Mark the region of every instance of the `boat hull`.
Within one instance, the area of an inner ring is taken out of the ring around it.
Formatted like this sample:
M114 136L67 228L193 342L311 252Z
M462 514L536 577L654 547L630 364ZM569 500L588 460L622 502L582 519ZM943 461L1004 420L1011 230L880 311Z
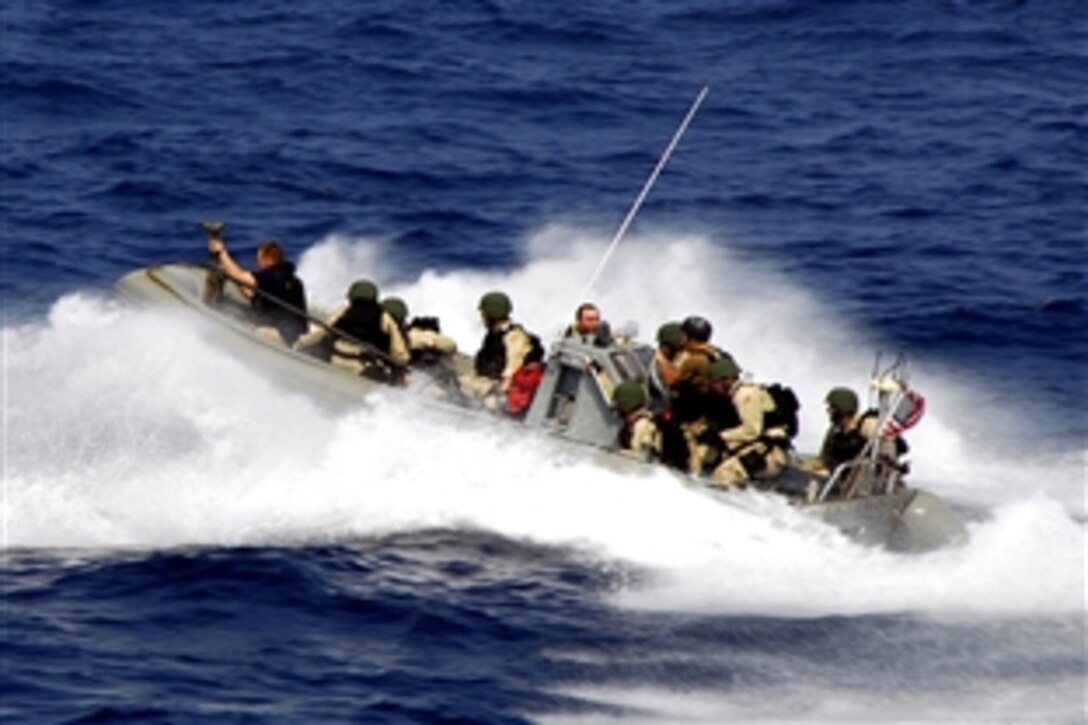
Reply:
M324 405L335 407L345 407L356 404L380 387L378 383L343 370L311 356L291 349L255 334L253 326L246 321L247 302L235 293L229 292L218 306L209 306L203 299L207 271L200 267L179 264L148 267L125 275L115 284L115 294L124 301L137 305L182 309L192 313L200 321L199 332L203 337L273 380L316 399Z
M960 517L946 502L929 492L921 489L908 488L896 493L856 498L845 501L827 501L807 506L824 521L838 528L859 543L876 546L882 546L894 551L911 552L929 551L965 541L966 530Z

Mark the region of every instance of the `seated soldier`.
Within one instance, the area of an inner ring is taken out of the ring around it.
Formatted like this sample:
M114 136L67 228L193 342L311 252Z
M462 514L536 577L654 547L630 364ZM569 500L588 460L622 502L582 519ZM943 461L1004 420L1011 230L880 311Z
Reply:
M775 411L775 401L765 387L741 380L739 368L731 357L724 357L711 364L708 371L711 392L718 404L734 408L724 418L728 419L735 413L739 424L715 431L715 437L720 445L720 462L714 463L710 476L714 483L726 487L740 486L749 480L769 480L783 474L789 463L790 435L785 425L765 425Z
M876 432L877 422L875 411L870 411L864 416L858 415L859 401L857 394L849 388L838 387L830 390L825 399L829 421L829 427L826 433L818 456L811 467L814 472L830 475L839 465L852 461L860 455Z
M623 426L620 431L618 440L620 451L643 460L652 460L660 453L661 447L660 433L653 421L653 415L646 405L647 397L642 386L634 382L629 381L618 384L613 391L612 398L613 405L623 419Z
M864 486L858 475L867 469L860 467L845 472L837 487L840 492L865 494L875 484L891 475L894 484L907 467L899 460L908 449L906 442L898 435L883 436L880 430L880 417L877 410L871 409L859 414L859 398L853 390L843 387L836 387L829 391L825 399L830 423L818 457L807 464L806 468L816 474L828 476L834 473L839 466L854 462L862 456L870 452L878 470L869 470L868 484ZM859 486L866 490L856 490Z
M685 338L684 349L685 354L678 371L681 382L688 381L705 388L708 368L710 364L719 359L732 357L729 353L711 343L712 326L706 319L698 316L688 316L680 325Z
M384 382L402 382L404 369L411 358L397 322L378 303L378 287L370 280L359 280L352 284L347 295L348 303L341 306L330 315L325 326L320 326L298 340L295 348L304 351L319 348L332 336L330 363L349 371Z
M706 427L699 422L708 407L709 380L708 373L711 364L720 359L733 359L729 354L710 343L712 329L710 324L704 317L690 316L684 320L681 326L685 341L682 354L677 357L676 374L671 386L673 410L680 424L694 428L691 434L697 435Z
M457 350L456 341L441 333L438 317L416 317L408 321L408 305L399 297L389 297L382 301L382 307L396 322L406 342L410 356L410 368L423 373L424 389L440 397L451 397L464 403L453 360Z
M620 452L648 461L658 461L674 469L687 472L689 463L689 452L683 433L664 413L653 413L647 406L648 398L642 385L632 381L625 381L616 386L612 393L613 405L624 420L618 438Z
M671 361L660 353L656 360L661 380L667 383L669 404L674 418L684 431L689 448L695 455L692 461L692 473L699 473L698 463L701 458L700 440L704 438L708 429L707 415L715 406L714 397L710 392L708 373L710 365L717 360L732 357L710 343L712 328L707 319L697 316L689 316L679 326L679 333L670 325L663 326L658 335L667 334L674 343L682 340L682 345Z
M382 308L393 317L404 337L411 356L412 366L424 367L441 361L456 353L456 342L451 338L441 333L439 321L437 317L417 317L408 322L408 306L400 297L388 297L382 301Z
M521 325L511 320L512 304L508 296L501 292L489 292L480 298L479 309L486 333L474 360L474 374L462 376L460 380L462 390L489 410L498 411L505 407L505 397L514 376L532 347L530 335Z

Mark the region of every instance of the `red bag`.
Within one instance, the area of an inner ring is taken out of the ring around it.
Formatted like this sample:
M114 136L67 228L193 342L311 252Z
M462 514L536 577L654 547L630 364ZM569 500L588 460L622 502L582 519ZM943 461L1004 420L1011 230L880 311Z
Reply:
M520 417L526 414L533 400L535 393L543 378L546 366L538 362L524 363L514 374L507 392L507 404L506 409L508 414L515 417Z

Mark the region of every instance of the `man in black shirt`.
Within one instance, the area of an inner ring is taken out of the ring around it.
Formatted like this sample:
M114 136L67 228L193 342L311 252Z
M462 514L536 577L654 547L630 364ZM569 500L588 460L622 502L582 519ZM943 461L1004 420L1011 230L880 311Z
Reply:
M262 334L275 338L289 346L307 330L306 299L303 283L295 274L295 266L286 260L281 245L274 240L265 241L257 249L257 271L251 272L237 264L226 248L221 234L210 234L209 239L209 251L217 260L223 273L238 285L241 292L251 303L254 323Z

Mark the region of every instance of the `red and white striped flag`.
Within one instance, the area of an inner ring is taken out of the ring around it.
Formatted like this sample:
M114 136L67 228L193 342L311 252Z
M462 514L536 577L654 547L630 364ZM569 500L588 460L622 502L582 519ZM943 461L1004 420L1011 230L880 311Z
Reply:
M925 410L925 399L921 394L913 390L907 390L886 422L882 431L883 438L894 438L916 425L923 415Z

